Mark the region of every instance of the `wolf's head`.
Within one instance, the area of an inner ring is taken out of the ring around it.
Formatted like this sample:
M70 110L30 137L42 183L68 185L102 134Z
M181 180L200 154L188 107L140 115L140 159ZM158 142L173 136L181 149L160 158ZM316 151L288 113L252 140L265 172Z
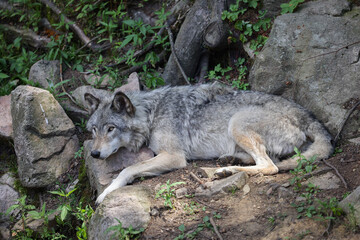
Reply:
M131 145L132 133L130 126L135 113L135 108L128 97L123 92L117 92L112 98L105 98L101 100L87 92L84 96L85 99L91 112L91 116L87 124L87 129L92 132L93 138L93 145L91 151L91 156L95 158L105 159L122 147L128 147Z

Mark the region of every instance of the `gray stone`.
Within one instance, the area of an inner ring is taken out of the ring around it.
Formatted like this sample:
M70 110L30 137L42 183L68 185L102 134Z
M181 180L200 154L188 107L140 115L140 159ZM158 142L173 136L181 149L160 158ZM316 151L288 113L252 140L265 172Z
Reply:
M26 221L26 226L35 232L39 233L43 232L45 224L45 222L43 218L37 219L31 218L31 216L27 215ZM48 223L47 226L49 228L55 227L57 223L56 220L56 216L59 216L61 211L57 210L47 216ZM23 222L21 218L17 223L13 226L12 231L21 231L23 228Z
M0 211L1 213L5 213L9 207L17 203L16 198L17 200L20 196L18 192L8 185L6 184L1 184L0 182ZM9 217L5 215L0 215L0 222L9 221ZM9 214L16 215L17 211L15 210Z
M7 173L3 174L0 178L0 184L6 184L12 187L13 189L15 186L15 179L10 173Z
M221 194L225 194L233 191L234 190L240 190L244 187L248 180L248 175L244 172L240 172L228 177L223 179L205 183L206 189L202 188L204 187L199 187L196 189L195 196L205 196L210 197L214 195Z
M92 217L88 228L89 230L88 235L90 240L96 240L109 239L113 232L105 233L105 232L109 227L120 224L116 220L116 219L120 220L123 228L128 228L131 226L135 229L146 228L150 220L151 193L149 189L143 186L126 186L118 189L110 193L98 207Z
M288 1L290 0L263 0L263 2L261 10L266 11L265 17L269 17L271 18L275 17L280 14L282 9L281 8L281 4L290 2Z
M360 145L360 137L356 137L358 138L349 139L349 142L353 143L357 145Z
M349 12L345 12L350 8L347 0L334 0L332 1L323 1L309 2L295 13L282 15L276 18L268 40L263 49L257 56L250 73L249 80L252 89L283 96L296 102L314 113L317 118L322 121L333 135L337 134L339 126L348 110L343 107L346 103L359 98L360 88L358 74L360 70L360 63L359 58L360 46L354 45L340 49L348 44L358 41L360 30L360 8L355 8ZM346 138L359 134L360 121L355 112L350 118L346 125L342 136ZM339 16L340 13L345 15Z
M40 86L46 89L50 87L55 85L60 82L60 62L57 60L50 61L44 60L40 60L34 64L30 69L29 76L29 80L40 84Z
M205 178L210 178L210 179L214 178L215 174L215 173L218 168L200 167L202 168L199 168L199 172L202 177Z
M17 157L19 176L22 185L26 187L45 187L55 182L57 178L68 170L70 164L70 160L74 157L74 153L79 149L78 139L75 133L75 126L55 99L48 91L30 86L19 86L11 93L11 111L13 120L14 138L14 144Z
M10 110L11 102L11 96L9 95L5 96L1 96L0 99L0 117L1 115L0 122L0 138L9 139L11 139L13 136L12 120L11 113L11 108Z
M328 173L318 176L316 176L312 177L304 182L304 184L312 183L313 184L319 188L319 189L324 190L332 189L336 189L340 187L341 181L338 176L331 172L326 172Z
M188 194L188 189L185 187L181 188L180 188L175 191L176 197L176 198L180 199L184 197Z
M92 140L88 140L84 142L84 153L85 163L87 167L87 173L92 187L97 190L97 193L100 194L113 179L117 177L119 172L123 169L129 166L148 159L154 157L154 153L150 149L145 147L141 148L139 152L135 153L131 152L124 148L120 148L117 152L111 155L111 156L104 160L92 158L90 154L92 145Z
M140 91L140 86L138 74L135 72L134 72L130 74L127 80L127 83L123 85L115 90L116 92L119 91L125 92L128 91Z
M346 0L318 0L316 1L308 2L299 6L300 12L315 15L323 15L340 16L346 12L350 10L350 2Z
M349 195L339 203L339 206L342 208L349 218L356 221L356 224L360 226L360 186L359 186Z

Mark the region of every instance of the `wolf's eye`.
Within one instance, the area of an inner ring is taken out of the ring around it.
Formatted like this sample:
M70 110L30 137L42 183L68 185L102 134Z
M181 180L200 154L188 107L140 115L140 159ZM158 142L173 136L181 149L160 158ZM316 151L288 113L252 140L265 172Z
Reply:
M108 132L110 132L114 130L114 127L109 127L108 130Z

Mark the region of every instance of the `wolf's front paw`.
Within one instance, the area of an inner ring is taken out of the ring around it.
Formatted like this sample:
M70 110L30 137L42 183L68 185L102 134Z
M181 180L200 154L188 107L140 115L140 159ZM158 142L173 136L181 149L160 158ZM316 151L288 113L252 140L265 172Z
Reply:
M104 199L108 193L105 191L103 193L98 196L98 198L97 198L95 203L97 204L95 205L98 205L103 202Z

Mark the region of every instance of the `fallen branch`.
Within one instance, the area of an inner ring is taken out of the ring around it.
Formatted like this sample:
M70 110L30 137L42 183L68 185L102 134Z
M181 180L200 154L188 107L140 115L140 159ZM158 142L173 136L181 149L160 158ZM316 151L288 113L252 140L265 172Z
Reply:
M203 181L192 172L190 172L190 176L195 180L200 183L200 184L205 190L207 188Z
M75 23L65 16L59 8L52 2L48 0L38 0L42 3L51 9L55 14L59 16L62 15L64 18L65 23L69 24L69 26L72 30L79 38L83 43L93 51L95 52L104 50L104 46L98 45L99 44L94 44L89 37L87 37L81 28Z
M182 67L177 57L176 52L174 45L174 42L172 33L170 28L168 24L166 24L165 27L167 31L169 36L169 40L171 48L172 53L175 61L183 77L186 82L186 83L190 85L190 83L187 76Z
M210 222L212 225L216 234L220 240L224 240L223 239L217 228L216 224L213 218L210 216L209 221L210 219Z

